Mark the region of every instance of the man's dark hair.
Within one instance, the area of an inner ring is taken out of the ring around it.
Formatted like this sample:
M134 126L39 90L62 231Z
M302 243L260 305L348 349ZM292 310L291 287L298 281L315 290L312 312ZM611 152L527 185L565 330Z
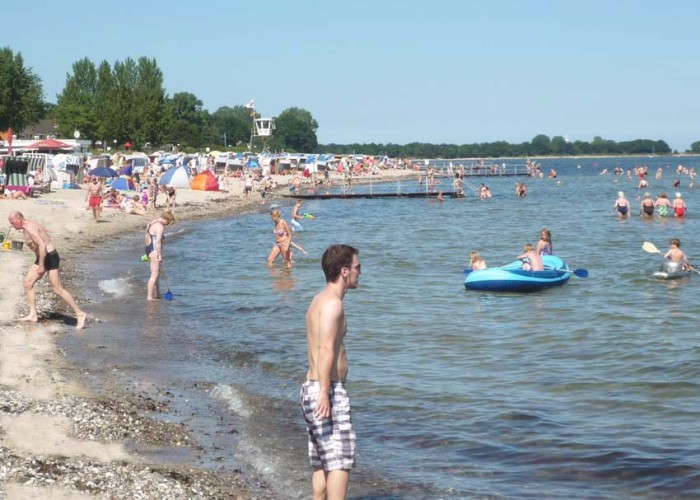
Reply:
M352 267L353 255L359 255L359 250L349 245L343 244L335 244L328 247L323 254L321 265L328 283L335 282L339 278L342 267Z

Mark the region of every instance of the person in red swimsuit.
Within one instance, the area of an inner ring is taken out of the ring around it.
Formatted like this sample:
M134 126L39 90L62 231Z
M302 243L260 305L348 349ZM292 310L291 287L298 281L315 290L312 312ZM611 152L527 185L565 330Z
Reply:
M88 203L88 209L92 209L94 221L98 223L101 213L103 194L102 195L103 186L102 182L95 176L91 176L91 181L88 185L88 191L86 196L86 200Z
M680 192L676 192L675 197L673 204L674 212L676 217L683 217L687 211L687 207L685 202L682 198Z

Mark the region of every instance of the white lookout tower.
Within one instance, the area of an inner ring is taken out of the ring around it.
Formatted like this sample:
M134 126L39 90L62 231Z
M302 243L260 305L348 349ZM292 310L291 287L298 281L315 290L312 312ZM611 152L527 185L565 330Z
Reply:
M255 137L260 137L265 138L273 136L273 131L275 127L274 118L258 118L254 120L254 128L253 132Z
M251 100L243 107L250 109L250 114L253 119L253 125L250 138L249 147L252 152L253 146L253 139L260 136L263 140L263 145L266 138L272 137L275 126L274 122L274 118L256 118L255 100Z

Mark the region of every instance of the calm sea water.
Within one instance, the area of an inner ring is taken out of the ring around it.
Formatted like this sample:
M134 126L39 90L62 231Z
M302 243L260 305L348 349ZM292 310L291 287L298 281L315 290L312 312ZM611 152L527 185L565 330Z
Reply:
M88 260L89 272L97 278L88 310L101 319L85 337L67 336L60 344L99 388L114 384L126 390L154 391L171 404L170 420L191 425L206 449L190 455L172 451L168 458L217 467L239 468L268 480L281 497L304 498L309 494L305 431L297 396L306 369L304 314L310 299L325 285L319 259L328 244L344 241L361 248L361 286L347 294L349 381L358 440L358 468L353 473L350 492L355 498L640 498L697 497L700 493L700 350L697 325L699 275L674 282L652 279L661 257L643 252L642 243L649 240L665 251L670 237L679 237L691 261L700 261L700 191L689 189L689 179L674 174L679 163L700 168L700 158L639 158L542 160L543 169L558 168L558 179L487 178L494 196L491 200L465 199L393 199L312 201L303 208L316 216L295 239L310 255L299 255L293 271L265 267L273 236L267 206L257 213L221 220L180 223L167 233L166 270L174 301L147 305L144 300L148 267L140 262L142 235L130 236ZM534 294L505 294L465 291L462 281L470 250L479 250L490 266L511 262L527 242L535 243L542 227L552 230L555 252L573 268L588 269L588 279L572 277L565 286ZM611 211L618 190L623 189L636 207L637 181L598 172L645 163L651 167L651 193L682 191L690 211L683 220L619 220ZM516 199L513 185L522 179L528 186L528 197ZM652 177L659 165L665 170L661 181ZM279 202L288 218L292 201ZM683 180L679 190L671 186L677 177Z

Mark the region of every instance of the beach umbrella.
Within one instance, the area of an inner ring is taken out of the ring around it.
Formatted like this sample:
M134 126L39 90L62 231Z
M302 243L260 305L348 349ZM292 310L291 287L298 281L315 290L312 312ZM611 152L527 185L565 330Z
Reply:
M70 145L62 142L52 138L41 140L28 146L28 149L47 150L57 150L62 149L69 150L74 148Z
M98 167L90 171L89 174L91 176L112 178L113 177L118 177L118 173L111 168L102 166L103 167Z
M126 176L131 177L133 173L133 164L129 163L123 167L119 170L119 175L122 176Z
M184 166L177 166L169 168L159 179L159 185L167 185L179 188L189 188L190 186L189 174Z

